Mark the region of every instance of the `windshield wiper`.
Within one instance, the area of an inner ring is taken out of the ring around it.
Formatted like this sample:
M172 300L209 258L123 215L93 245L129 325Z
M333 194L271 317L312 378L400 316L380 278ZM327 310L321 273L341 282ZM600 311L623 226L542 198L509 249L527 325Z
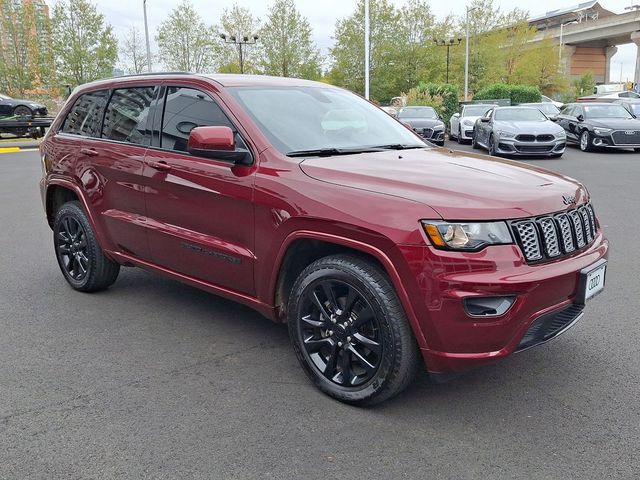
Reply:
M408 149L423 148L423 146L417 145L393 144L376 146L365 147L367 146L350 148L326 148L294 151L288 152L286 155L290 157L321 156L330 156L345 155L363 153L378 152L386 150L399 150Z

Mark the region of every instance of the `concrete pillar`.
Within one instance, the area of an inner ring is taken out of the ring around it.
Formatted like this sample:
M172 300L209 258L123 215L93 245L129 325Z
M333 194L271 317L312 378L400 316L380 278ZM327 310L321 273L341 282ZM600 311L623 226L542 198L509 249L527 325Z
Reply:
M640 82L640 31L635 32L631 33L631 40L635 43L638 49L636 56L636 60L635 71L633 82Z
M563 45L563 52L561 69L567 76L571 76L571 71L572 59L574 54L576 50L576 46L568 45Z
M611 74L611 58L617 53L618 49L616 46L609 46L605 48L605 83L612 83Z

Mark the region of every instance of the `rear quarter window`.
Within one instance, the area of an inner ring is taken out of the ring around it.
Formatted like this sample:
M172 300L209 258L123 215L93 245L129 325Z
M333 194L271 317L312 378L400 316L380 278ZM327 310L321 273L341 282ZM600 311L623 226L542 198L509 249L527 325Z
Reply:
M62 133L90 137L99 137L102 120L109 93L107 90L102 90L83 94L77 99L65 119L61 131Z

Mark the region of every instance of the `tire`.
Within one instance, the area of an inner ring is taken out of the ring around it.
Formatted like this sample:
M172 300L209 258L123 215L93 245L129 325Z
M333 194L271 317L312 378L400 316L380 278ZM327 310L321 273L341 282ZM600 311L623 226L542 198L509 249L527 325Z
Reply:
M640 152L640 148L634 148L634 152Z
M444 139L443 141L437 142L436 143L437 146L444 147L445 143Z
M59 266L67 282L76 290L84 292L93 292L105 289L114 283L119 273L120 266L107 258L98 243L95 234L83 209L78 201L71 201L63 205L56 213L53 227L54 235L54 248Z
M322 258L309 265L300 275L293 286L288 306L288 328L295 352L305 372L317 387L326 394L342 402L361 406L379 403L398 394L409 385L420 365L420 357L416 342L400 302L386 273L372 262L359 256L341 254ZM368 362L368 369L358 356Z
M491 134L489 138L488 145L488 151L489 155L493 156L497 156L495 146L495 140L493 134Z
M580 136L579 146L582 152L589 152L593 150L592 141L591 136L588 130L584 129Z
M461 127L460 124L458 128L457 141L459 144L463 144L464 142L462 135Z
M477 142L476 140L476 136L475 131L472 136L471 143L471 145L473 149L479 149L480 147Z
M33 117L33 113L31 109L29 107L22 105L17 105L13 110L13 116L24 117Z

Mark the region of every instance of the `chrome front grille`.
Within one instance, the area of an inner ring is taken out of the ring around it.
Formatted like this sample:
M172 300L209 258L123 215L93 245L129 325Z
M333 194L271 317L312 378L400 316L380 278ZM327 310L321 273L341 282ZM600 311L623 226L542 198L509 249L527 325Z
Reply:
M590 244L595 238L597 231L594 211L591 205L587 204L565 213L561 213L554 215L548 215L530 219L518 220L511 222L517 242L528 262L535 262L554 259L569 254Z

